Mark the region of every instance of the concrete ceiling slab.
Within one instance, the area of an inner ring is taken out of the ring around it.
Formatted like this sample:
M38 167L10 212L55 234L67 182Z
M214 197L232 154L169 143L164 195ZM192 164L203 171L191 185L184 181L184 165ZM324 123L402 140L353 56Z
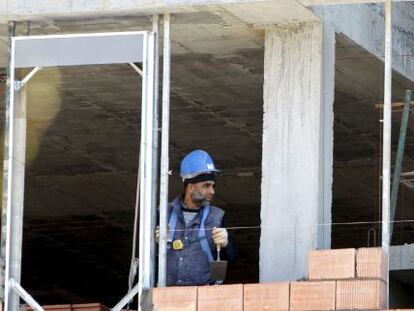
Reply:
M183 8L174 16L173 23L175 27L174 31L180 31L180 26L186 27L189 23L207 26L193 29L199 33L192 36L192 42L196 43L193 47L192 51L200 53L215 53L210 49L215 46L204 39L212 32L222 31L221 37L214 39L219 41L223 47L231 41L225 39L237 35L240 39L244 29L251 28L253 32L263 32L264 25L279 24L290 22L305 22L319 19L313 12L295 1L288 0L247 3L228 3L221 5L200 5ZM96 9L96 3L87 4L82 1L84 9L88 12L88 5L93 5L94 13L81 18L79 14L69 14L63 13L82 9L80 4L71 4L72 0L67 0L66 6L60 2L58 6L48 6L37 14L35 12L39 7L39 3L25 3L14 2L10 9L19 12L15 17L13 13L4 17L2 21L13 20L32 21L30 28L30 34L74 33L96 31L101 32L114 30L111 24L117 29L124 24L126 30L141 30L150 29L149 22L150 15L140 17L133 14L136 9L135 2L133 8L129 8L128 14L114 18L112 14L101 14ZM7 67L7 28L5 24L0 25L0 67ZM225 53L230 49L249 48L251 38L246 37L244 41L239 40L237 45L229 46L222 51ZM181 49L182 53L189 52L191 48L184 45ZM16 35L27 32L24 24ZM81 30L76 28L77 24L82 25ZM113 11L105 6L105 10ZM100 18L91 18L94 16L100 16ZM99 25L106 29L99 29ZM223 25L228 26L223 29ZM198 42L193 39L197 38Z
M252 2L227 0L214 2L202 0L184 1L180 0L168 1L139 1L131 0L127 1L107 0L98 0L86 2L82 0L66 0L57 2L53 0L35 1L13 0L14 1L6 0L6 4L2 3L3 8L0 7L0 23L10 20L38 20L46 18L51 18L55 19L73 17L78 18L82 16L90 18L129 14L141 15L145 14L147 15L167 12L176 13L188 13L192 11L197 11L203 6L217 5L224 8L229 7L232 12L247 23L267 23L272 24L292 18L298 20L313 18L313 14L298 1L291 0L265 1L258 1Z

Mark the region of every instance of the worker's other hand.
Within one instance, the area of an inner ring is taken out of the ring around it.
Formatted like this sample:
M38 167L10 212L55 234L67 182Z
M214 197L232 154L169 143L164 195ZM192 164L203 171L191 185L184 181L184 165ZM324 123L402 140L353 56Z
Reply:
M159 242L160 236L160 230L159 226L157 226L155 232L155 238L157 243ZM167 238L168 240L169 230L170 232L170 227L168 224L167 231Z
M212 231L212 236L213 240L216 245L220 245L222 247L226 247L228 243L228 233L226 229L224 228L218 228L214 227Z

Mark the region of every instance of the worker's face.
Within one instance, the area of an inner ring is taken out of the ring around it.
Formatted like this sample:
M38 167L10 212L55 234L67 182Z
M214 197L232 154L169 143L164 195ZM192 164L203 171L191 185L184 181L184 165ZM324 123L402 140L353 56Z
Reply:
M215 182L213 181L204 181L202 182L195 183L193 184L189 184L187 188L190 193L192 199L194 203L200 206L206 199L209 203L213 200L215 192Z

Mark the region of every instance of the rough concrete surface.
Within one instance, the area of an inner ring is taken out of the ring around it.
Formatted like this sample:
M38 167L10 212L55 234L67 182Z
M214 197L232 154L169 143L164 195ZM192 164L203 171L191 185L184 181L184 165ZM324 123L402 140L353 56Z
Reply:
M115 0L95 0L91 1L79 0L66 0L62 1L56 0L26 1L22 0L7 0L2 2L0 9L0 23L9 20L24 20L28 18L31 20L41 20L45 18L80 17L78 16L93 17L99 17L130 14L145 15L167 12L180 13L197 11L203 6L229 7L230 10L235 10L234 14L246 22L273 23L290 21L311 20L315 19L314 14L303 6L300 2L289 0L268 1L224 0L153 0L125 0L121 1Z
M265 48L263 147L262 158L262 187L261 222L262 228L260 254L260 281L281 281L304 277L307 273L307 253L317 247L320 200L319 191L321 191L319 173L322 157L320 146L322 138L320 134L321 116L322 27L320 22L269 28L266 33Z
M342 33L350 38L369 52L380 59L384 60L385 22L384 4L363 4L341 5L317 7L315 11L321 18L335 25L336 31ZM414 36L414 23L412 22L414 17L414 6L413 2L393 2L392 24L392 51L393 55L392 60L392 66L398 72L414 81L414 61L412 56L414 52L413 40Z

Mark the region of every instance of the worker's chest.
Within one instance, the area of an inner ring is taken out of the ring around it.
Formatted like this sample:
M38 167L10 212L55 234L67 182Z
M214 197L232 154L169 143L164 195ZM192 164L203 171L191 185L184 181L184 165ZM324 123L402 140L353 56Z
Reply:
M209 215L206 219L203 227L201 224L201 218L199 213L186 225L184 222L183 216L179 218L174 235L174 240L178 239L182 241L185 247L195 246L194 243L199 245L200 240L205 239L207 240L211 248L214 249L214 245L212 237L212 231L214 227L220 227L220 223Z

